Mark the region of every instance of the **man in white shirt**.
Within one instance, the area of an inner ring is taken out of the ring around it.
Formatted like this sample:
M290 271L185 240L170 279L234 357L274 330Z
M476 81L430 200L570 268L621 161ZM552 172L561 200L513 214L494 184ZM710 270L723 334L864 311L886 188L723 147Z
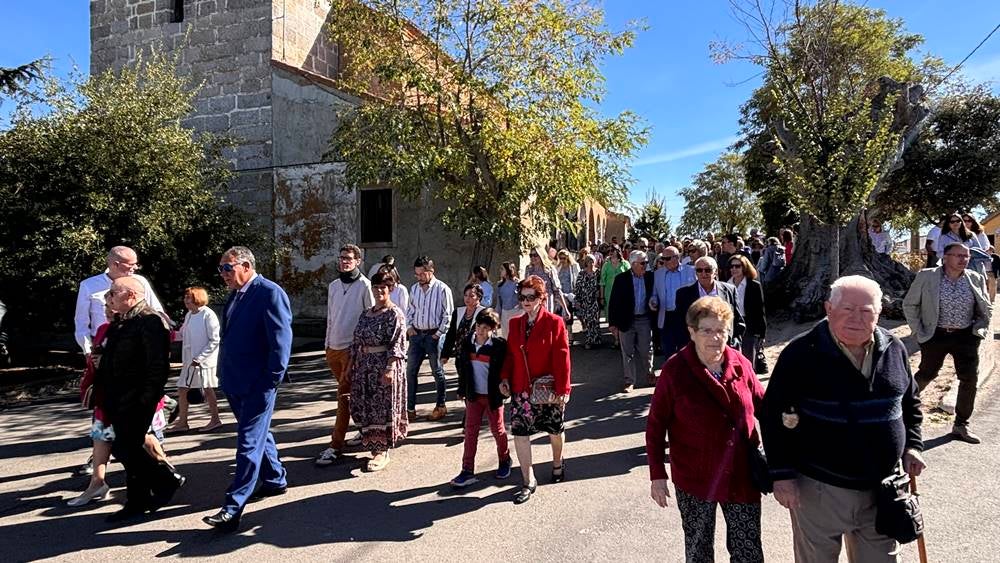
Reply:
M325 347L327 364L337 381L337 408L335 424L332 430L330 445L318 455L315 461L316 466L328 466L341 456L350 419L350 375L348 371L350 360L350 348L355 330L361 314L374 305L370 281L361 274L360 267L363 258L361 249L354 244L346 244L340 250L338 266L339 277L328 285L328 305Z
M163 313L163 307L146 279L136 273L140 268L136 252L131 247L117 246L111 249L107 256L107 269L102 273L83 280L79 287L74 316L76 341L85 355L89 355L92 347L92 339L96 334L98 328L107 322L105 314L105 295L115 280L123 277L132 276L142 284L145 290L145 299L148 305L158 312Z
M439 340L447 334L451 321L451 315L454 308L452 293L446 284L435 278L433 261L424 255L414 262L414 274L418 282L411 287L409 304L407 312L407 334L409 341L407 364L407 407L409 419L413 420L416 415L417 378L420 366L424 359L428 358L436 386L436 406L428 417L430 421L441 420L447 413L445 402L446 398L445 378L440 358Z

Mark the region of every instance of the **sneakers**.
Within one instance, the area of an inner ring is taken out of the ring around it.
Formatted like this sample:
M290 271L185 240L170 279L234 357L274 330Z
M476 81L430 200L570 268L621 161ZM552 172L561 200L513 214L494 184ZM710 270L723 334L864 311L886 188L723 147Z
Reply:
M950 434L958 440L971 444L980 444L981 440L977 435L969 431L967 426L954 425Z
M345 447L356 447L361 445L363 437L361 431L358 431L355 435L345 441Z
M478 481L473 472L463 469L460 474L450 481L451 485L456 488L463 488L478 482ZM508 473L509 475L509 468Z
M324 467L332 464L341 457L341 452L332 448L328 447L317 456L314 462L316 466Z
M502 460L499 465L498 469L495 475L495 479L507 479L511 474L512 461L509 457L505 460Z
M447 414L447 407L443 405L439 405L441 406L436 406L429 416L428 414L427 420L432 421L437 421L443 419Z

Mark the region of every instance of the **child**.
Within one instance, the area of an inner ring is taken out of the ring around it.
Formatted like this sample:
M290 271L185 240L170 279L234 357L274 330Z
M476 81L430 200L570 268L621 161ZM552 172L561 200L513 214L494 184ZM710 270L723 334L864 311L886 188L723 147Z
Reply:
M495 478L506 479L511 474L511 461L506 430L504 426L503 401L510 394L507 386L501 384L502 367L506 352L507 341L495 333L501 322L494 309L484 309L477 317L474 333L460 343L460 352L455 360L458 374L458 395L466 404L463 460L461 473L450 482L453 487L463 488L479 481L475 476L475 462L480 428L484 412L488 418L490 429L496 442L499 465Z

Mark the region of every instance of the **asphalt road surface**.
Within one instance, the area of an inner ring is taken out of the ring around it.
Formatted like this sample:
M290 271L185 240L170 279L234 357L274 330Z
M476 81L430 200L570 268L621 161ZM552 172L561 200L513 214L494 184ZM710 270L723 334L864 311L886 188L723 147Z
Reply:
M119 508L124 496L122 466L112 464L109 480L114 487L110 499L74 510L64 504L86 487L86 479L72 473L89 456L88 413L75 404L50 404L0 411L0 561L55 559L65 561L150 560L157 558L239 557L243 561L307 560L436 562L460 559L546 561L683 561L683 543L679 516L674 506L661 510L650 500L643 434L651 388L620 395L620 358L614 350L573 351L574 394L568 407L567 482L550 485L551 452L545 438L535 439L534 458L540 488L528 503L516 507L511 501L519 482L517 465L508 481L495 481L496 452L487 429L483 428L476 467L481 481L458 494L446 483L459 472L462 454L461 404L451 399L449 416L441 422L418 421L386 471L372 474L361 471L369 454L358 451L328 468L315 468L312 459L326 445L335 407L334 384L319 353L300 353L294 360L293 382L281 389L273 429L292 485L287 494L250 505L239 534L223 535L211 531L199 520L218 509L233 469L234 424L228 412L221 432L170 436L166 447L174 463L189 480L169 505L149 519L125 526L106 525L103 518ZM981 392L972 427L985 441L976 447L944 438L949 426L925 426L928 470L920 481L930 561L988 562L1000 560L1000 507L996 461L1000 456L1000 408L995 377ZM789 515L769 496L763 502L764 549L768 561L792 561ZM425 415L433 404L433 385L425 366L420 385L420 412ZM716 553L719 561L727 560L721 514L717 529ZM191 427L206 423L205 406L195 406ZM904 561L917 561L915 543L904 547ZM453 399L454 373L449 369L449 397Z

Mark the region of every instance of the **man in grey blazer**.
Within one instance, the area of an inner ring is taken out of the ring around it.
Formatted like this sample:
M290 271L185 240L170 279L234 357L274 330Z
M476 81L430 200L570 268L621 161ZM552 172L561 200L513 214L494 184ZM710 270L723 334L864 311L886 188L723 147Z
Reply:
M920 346L921 360L915 378L920 392L937 376L946 355L952 355L959 384L955 418L952 435L959 439L972 444L979 444L981 439L967 428L974 406L977 389L979 362L978 350L980 342L991 335L990 323L992 308L983 276L967 268L970 258L970 251L965 245L956 242L945 246L941 266L922 270L918 273L904 300L904 311L907 321Z

